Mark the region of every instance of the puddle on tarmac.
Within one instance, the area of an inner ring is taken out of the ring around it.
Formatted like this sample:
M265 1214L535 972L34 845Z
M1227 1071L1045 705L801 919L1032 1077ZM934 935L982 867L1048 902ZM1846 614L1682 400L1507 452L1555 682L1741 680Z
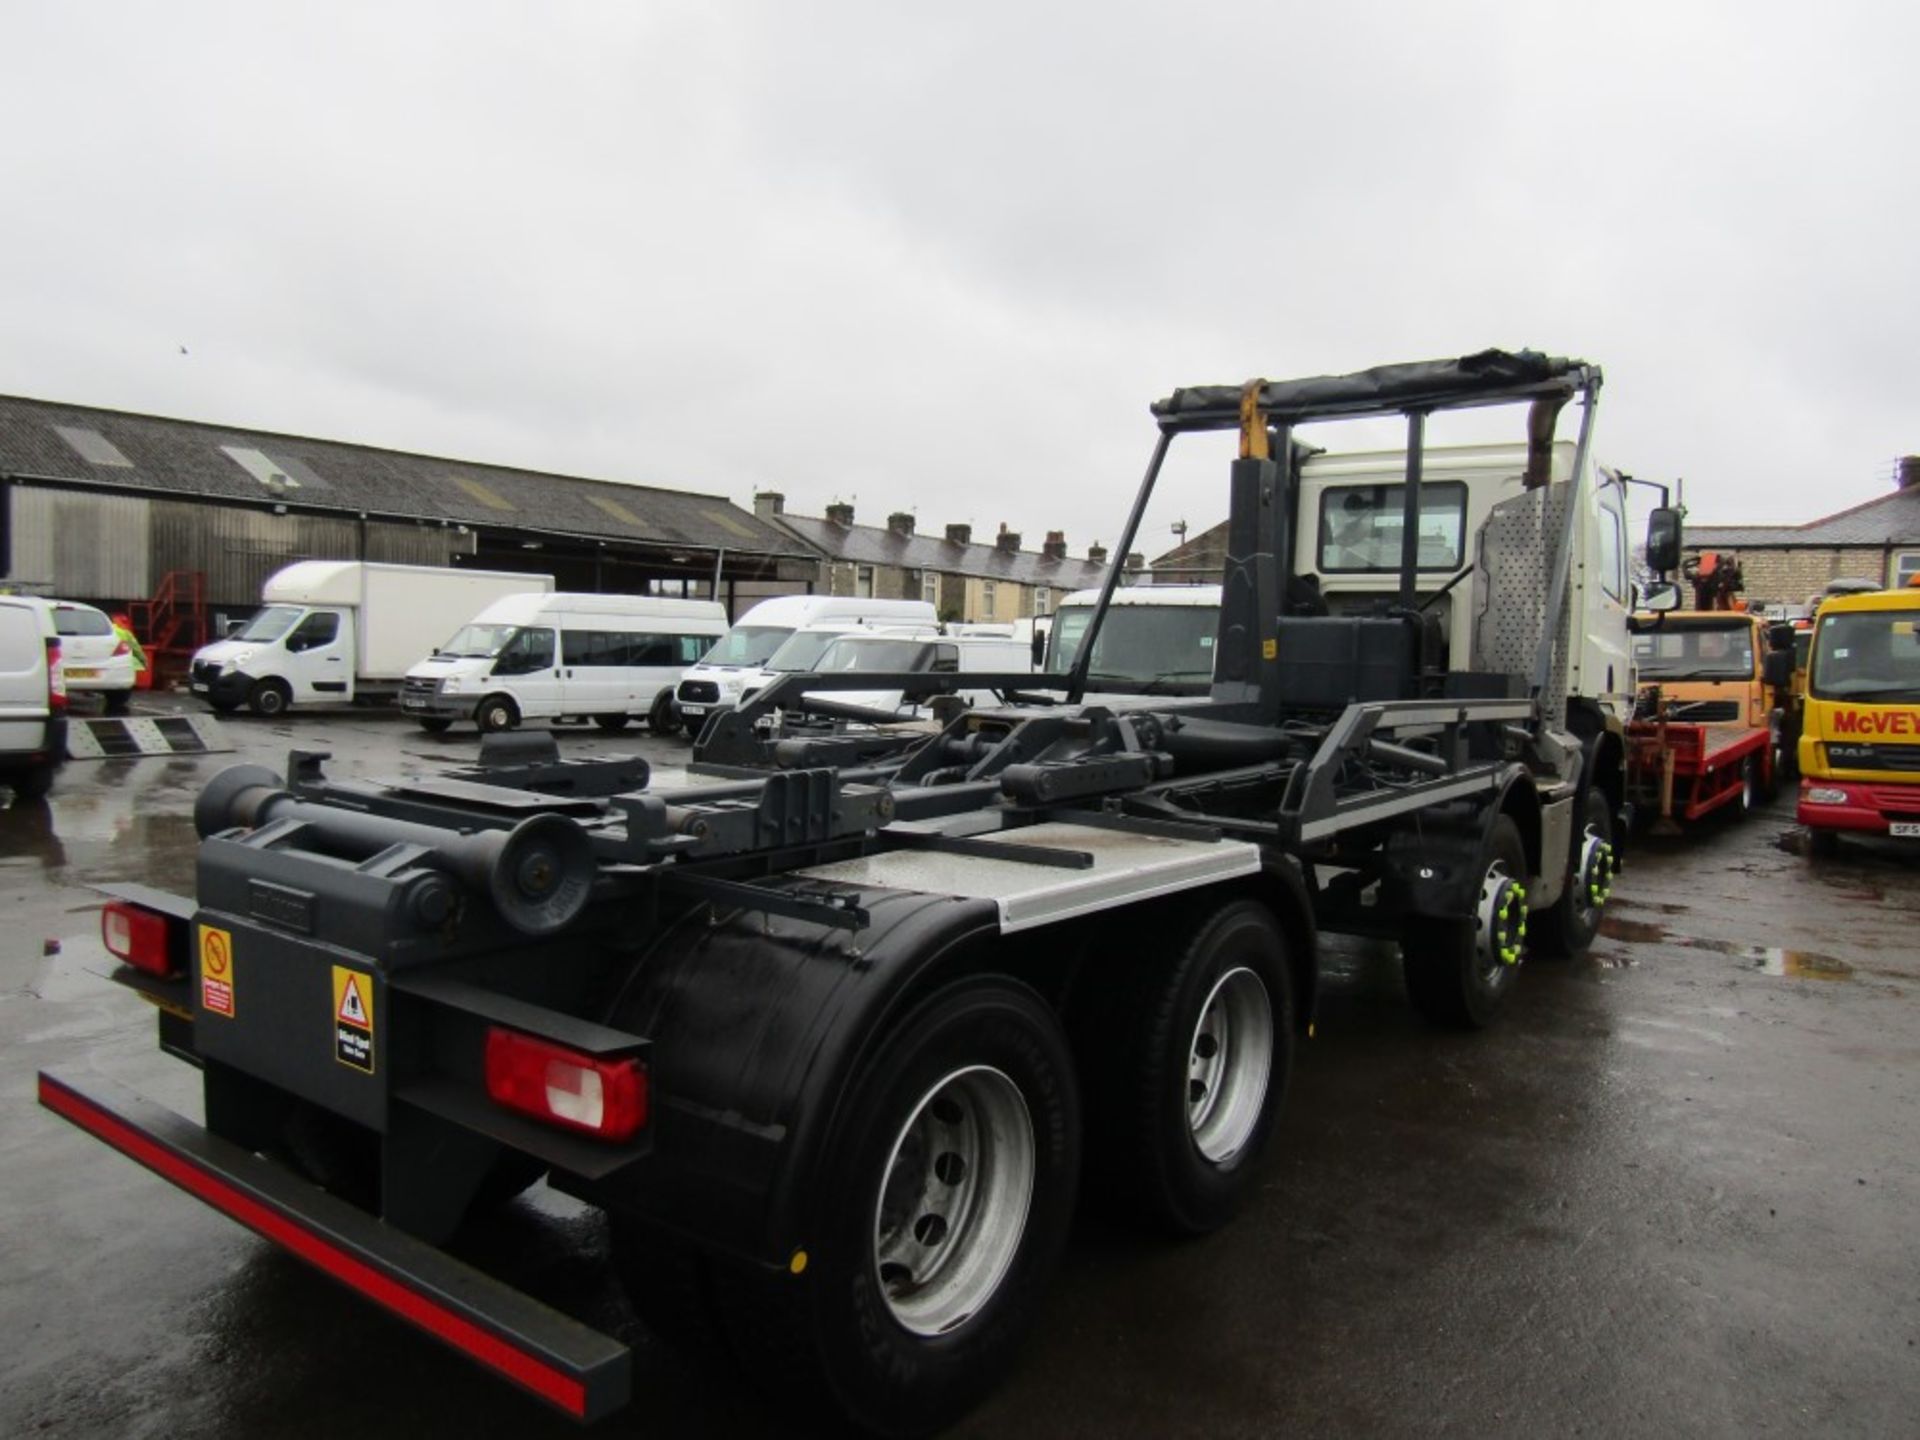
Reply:
M1608 913L1601 922L1601 936L1630 943L1665 943L1728 956L1745 961L1761 974L1787 978L1822 980L1852 979L1856 967L1838 958L1811 952L1753 945L1673 933L1660 924L1626 919Z

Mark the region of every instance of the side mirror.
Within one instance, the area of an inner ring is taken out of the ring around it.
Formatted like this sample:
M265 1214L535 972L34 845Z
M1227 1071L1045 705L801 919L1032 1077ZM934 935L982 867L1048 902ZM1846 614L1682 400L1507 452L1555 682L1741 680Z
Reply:
M1638 608L1645 611L1661 613L1673 610L1679 607L1681 597L1678 586L1671 582L1661 582L1650 585L1640 598Z
M1790 622L1773 622L1768 625L1766 633L1768 647L1773 650L1791 652L1794 647L1796 631Z
M1654 509L1648 515L1646 543L1646 557L1649 568L1659 574L1665 574L1679 568L1682 543L1682 513L1674 507L1661 506Z
M1795 666L1792 650L1773 649L1764 656L1762 664L1762 676L1764 683L1770 687L1779 688L1789 686L1792 682Z

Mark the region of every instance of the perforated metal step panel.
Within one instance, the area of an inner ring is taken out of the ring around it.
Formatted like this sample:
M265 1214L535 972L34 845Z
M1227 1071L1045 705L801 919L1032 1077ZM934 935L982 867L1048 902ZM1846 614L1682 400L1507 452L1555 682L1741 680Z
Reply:
M205 715L90 717L71 717L68 727L68 758L82 760L231 752L235 748L227 739L217 718Z

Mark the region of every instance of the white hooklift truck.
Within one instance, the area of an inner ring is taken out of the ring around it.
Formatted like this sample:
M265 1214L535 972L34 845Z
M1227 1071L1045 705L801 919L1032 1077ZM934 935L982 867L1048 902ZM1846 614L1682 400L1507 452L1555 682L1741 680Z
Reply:
M1399 941L1413 1002L1439 1022L1475 1027L1492 1019L1530 946L1584 946L1607 896L1622 787L1621 722L1611 695L1574 689L1590 629L1626 649L1591 530L1618 507L1591 487L1596 367L1531 353L1490 352L1339 377L1180 391L1155 407L1161 439L1115 554L1129 550L1168 446L1188 430L1240 430L1211 690L1125 713L1078 703L1104 614L1096 612L1073 673L793 675L708 726L761 746L770 768L659 794L641 763L497 756L493 767L387 782L329 780L317 753L221 772L200 797L197 896L119 887L102 922L120 980L156 1002L161 1047L202 1069L206 1121L197 1124L90 1074L42 1073L41 1103L562 1412L590 1421L630 1402L626 1347L468 1265L443 1248L465 1216L538 1178L606 1211L616 1265L639 1313L669 1341L718 1340L786 1405L803 1398L867 1432L905 1436L940 1430L996 1383L1038 1310L1084 1182L1161 1229L1194 1234L1225 1225L1258 1180L1297 1044L1315 1011L1318 933L1349 930ZM1339 615L1290 582L1303 526L1296 426L1383 413L1407 415L1398 573L1373 610ZM1529 440L1449 572L1428 571L1421 437L1429 411L1501 403L1527 407ZM804 694L881 686L1056 700L970 710L881 763L835 767L757 725ZM1568 401L1583 411L1573 456L1555 467L1552 421ZM1472 624L1436 622L1442 592Z

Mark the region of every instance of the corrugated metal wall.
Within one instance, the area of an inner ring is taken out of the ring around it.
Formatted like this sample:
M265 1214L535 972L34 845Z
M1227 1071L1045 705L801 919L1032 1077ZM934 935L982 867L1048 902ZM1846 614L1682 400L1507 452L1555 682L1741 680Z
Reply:
M69 599L125 601L150 596L168 571L201 571L207 575L207 600L214 605L257 606L263 581L275 570L300 559L365 559L390 563L449 565L456 553L471 553L473 540L450 528L398 522L365 521L365 556L361 555L362 522L346 517L295 515L178 500L109 495L23 485L12 488L10 579Z
M11 495L11 579L64 598L127 598L151 593L149 566L150 501L140 497L78 493L58 489L17 486Z

